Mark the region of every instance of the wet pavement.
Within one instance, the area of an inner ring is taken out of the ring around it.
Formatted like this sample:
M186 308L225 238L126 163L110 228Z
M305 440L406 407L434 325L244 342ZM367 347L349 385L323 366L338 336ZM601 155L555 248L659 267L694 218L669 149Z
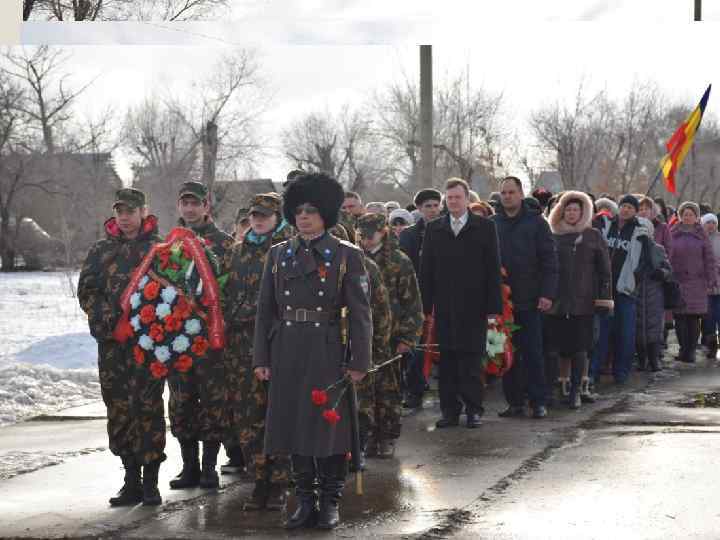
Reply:
M115 538L195 538L199 539L312 537L369 538L389 537L532 538L717 538L720 510L714 510L713 486L718 485L717 450L720 437L720 407L680 407L720 388L720 368L671 364L671 368L659 374L636 373L627 386L603 385L601 400L578 411L554 408L546 420L500 419L496 413L504 407L499 383L489 387L483 427L472 430L462 427L435 431L438 408L434 398L427 399L424 411L405 418L402 436L394 460L369 460L363 497L353 494L354 483L349 481L342 504L343 525L332 533L306 531L290 535L281 528L282 516L276 512L242 512L242 501L254 487L247 477L223 476L224 488L215 493L202 490L169 491L167 482L181 468L177 443L168 437L168 461L161 467L160 484L165 504L158 508L111 509L106 502L122 482L120 461L105 450L104 421L95 419L101 409L91 407L67 412L71 420L45 419L0 429L0 455L29 449L41 453L60 453L61 462L0 481L0 536L30 538L92 537Z

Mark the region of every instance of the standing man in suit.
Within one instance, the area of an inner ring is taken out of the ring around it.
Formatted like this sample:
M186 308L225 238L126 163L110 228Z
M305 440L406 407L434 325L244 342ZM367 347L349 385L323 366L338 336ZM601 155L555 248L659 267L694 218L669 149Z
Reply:
M434 316L440 353L439 374L439 388L442 417L436 424L437 428L458 426L463 402L467 415L467 428L475 428L481 425L480 417L483 411L482 359L486 352L486 338L488 319L502 312L501 277L499 252L495 225L489 220L468 211L470 189L466 181L452 177L446 182L445 193L448 215L427 224L422 251L420 287L426 319Z

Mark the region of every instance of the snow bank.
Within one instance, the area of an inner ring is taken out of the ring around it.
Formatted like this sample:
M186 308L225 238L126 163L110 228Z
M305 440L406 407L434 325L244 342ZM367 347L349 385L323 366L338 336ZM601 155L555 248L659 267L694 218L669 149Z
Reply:
M88 331L86 318L74 295L78 276L77 272L69 274L61 272L0 273L0 425L11 423L27 417L80 405L101 399L97 373L97 351L95 343Z
M0 366L0 426L20 420L24 418L84 404L101 399L100 388L97 378L97 371L92 369L60 369L45 365L10 364Z

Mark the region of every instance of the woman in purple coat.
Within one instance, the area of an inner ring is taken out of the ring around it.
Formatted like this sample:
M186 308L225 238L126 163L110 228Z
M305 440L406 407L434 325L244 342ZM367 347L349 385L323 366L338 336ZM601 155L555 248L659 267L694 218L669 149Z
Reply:
M679 360L685 362L694 362L696 349L700 331L700 320L708 311L708 292L717 285L714 256L708 237L699 222L700 212L699 206L693 202L685 202L680 205L679 212L680 221L671 228L672 245L670 259L674 275L679 282L684 306L674 311L676 326L676 332L680 346Z

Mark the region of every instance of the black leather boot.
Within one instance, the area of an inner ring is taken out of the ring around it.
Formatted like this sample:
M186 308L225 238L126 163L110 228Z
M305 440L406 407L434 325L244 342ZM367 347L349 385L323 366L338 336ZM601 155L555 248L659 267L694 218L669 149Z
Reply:
M292 455L292 475L295 486L295 492L298 503L298 507L294 513L286 523L285 528L290 530L305 527L314 527L317 522L318 514L318 497L315 490L316 472L315 461L313 457Z
M143 492L141 480L141 471L140 466L135 460L134 456L121 456L122 461L125 471L124 480L124 484L116 495L108 500L111 506L133 506L143 501Z
M255 481L255 486L251 495L243 504L243 509L247 511L255 511L265 509L267 501L268 491L268 483L265 479L259 480L259 479Z
M160 505L163 502L158 488L158 477L161 460L156 460L143 467L143 478L142 482L143 498L143 505L152 506Z
M203 441L202 468L199 484L201 488L212 489L217 489L220 487L219 478L216 469L217 459L220 447L220 441Z
M170 489L185 489L198 487L200 480L199 445L198 440L181 440L180 442L183 464L183 468L176 478L170 481Z
M340 454L318 459L318 470L320 481L320 504L319 508L317 528L326 530L333 529L339 524L339 502L342 496L342 492L344 487L348 469L348 465L344 455Z

